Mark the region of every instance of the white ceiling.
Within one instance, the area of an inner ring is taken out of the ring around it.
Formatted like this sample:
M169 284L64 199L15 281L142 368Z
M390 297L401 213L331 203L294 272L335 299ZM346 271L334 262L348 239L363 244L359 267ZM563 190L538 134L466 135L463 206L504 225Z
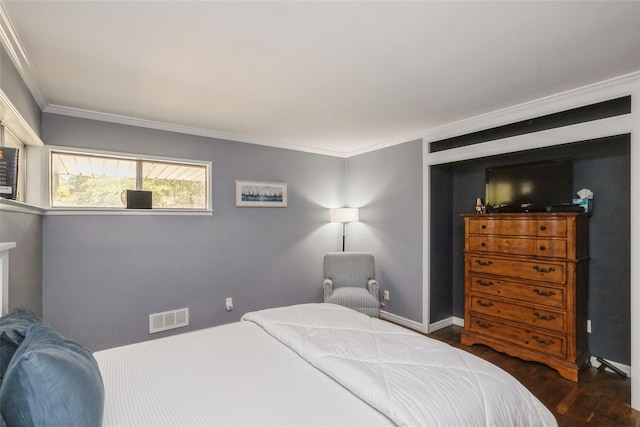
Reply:
M25 80L44 111L73 114L103 113L108 120L143 119L143 123L230 139L338 155L347 155L417 138L425 130L625 74L640 70L640 1L442 2L238 1L170 2L148 1L2 1L3 6L29 62L24 70Z

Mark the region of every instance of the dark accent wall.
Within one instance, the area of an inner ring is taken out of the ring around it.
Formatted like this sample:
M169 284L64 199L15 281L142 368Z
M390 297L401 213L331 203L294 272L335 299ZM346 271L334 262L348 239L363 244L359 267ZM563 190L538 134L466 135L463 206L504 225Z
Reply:
M430 216L430 257L429 276L430 298L430 323L452 317L453 307L457 303L452 285L453 260L451 247L454 242L452 232L455 219L452 214L453 210L454 192L452 166L444 165L436 168L430 168L430 191L431 197Z
M463 317L464 301L463 235L464 230L459 214L473 212L476 197L484 197L485 167L569 157L573 159L573 184L574 192L586 187L594 191L594 211L589 221L590 243L588 316L592 323L592 332L589 336L589 344L592 354L625 364L630 364L630 202L630 139L628 135L614 137L457 163L431 167L431 176L449 176L451 187L446 187L446 180L437 178L445 187L433 191L431 201L433 221L450 213L452 227L450 252L453 262L450 277L453 284L452 305L454 316ZM438 309L439 299L434 297L432 304L432 323L445 318L447 313ZM436 274L446 277L448 266L444 265ZM451 195L451 209L441 200ZM432 229L440 229L440 224L432 221ZM441 238L442 246L446 239ZM432 246L432 257L435 250Z
M44 113L43 130L46 144L212 161L212 204L215 211L212 216L150 216L46 215L43 224L44 259L43 304L44 318L65 335L94 350L127 344L238 320L247 311L292 304L322 301L322 261L324 253L341 249L341 226L328 222L328 208L344 205L344 159L295 151L153 130ZM283 181L288 183L288 208L235 208L235 179ZM190 307L190 327L148 335L148 314ZM226 313L224 300L233 297L234 310Z
M360 208L360 222L347 224L347 250L372 252L376 258L377 277L382 290L389 290L390 298L384 310L399 316L422 323L422 265L423 213L422 162L422 141L413 141L349 158L346 164L346 174L347 180L346 199L349 206Z

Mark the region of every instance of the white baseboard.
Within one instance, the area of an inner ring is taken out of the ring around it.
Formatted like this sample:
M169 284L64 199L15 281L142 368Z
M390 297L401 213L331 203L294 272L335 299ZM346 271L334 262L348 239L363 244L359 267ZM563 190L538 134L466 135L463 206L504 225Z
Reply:
M418 322L399 316L383 310L380 310L380 318L406 327L420 332L424 332L422 324Z
M463 327L464 325L464 319L453 316L448 318L447 318L431 324L429 326L429 332L433 332L446 327L453 325Z
M428 329L425 328L423 324L383 310L380 310L380 317L381 319L390 321L420 332L427 333L436 331L452 325L460 326L464 326L464 319L453 316L428 325Z

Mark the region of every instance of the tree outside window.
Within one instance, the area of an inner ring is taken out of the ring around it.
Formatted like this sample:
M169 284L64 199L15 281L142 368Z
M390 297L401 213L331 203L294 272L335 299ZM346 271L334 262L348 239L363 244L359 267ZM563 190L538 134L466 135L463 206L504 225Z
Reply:
M122 157L83 154L51 151L51 207L93 208L126 208L126 189L153 191L153 209L207 209L208 165L176 162L126 158Z

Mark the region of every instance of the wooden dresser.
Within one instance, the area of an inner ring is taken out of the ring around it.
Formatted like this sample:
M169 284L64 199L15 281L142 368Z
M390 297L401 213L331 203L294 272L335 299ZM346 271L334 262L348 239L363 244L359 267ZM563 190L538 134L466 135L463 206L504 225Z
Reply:
M465 294L464 327L460 340L464 345L484 344L498 351L527 360L541 362L557 370L562 377L578 382L578 369L589 360L587 343L588 221L588 215L572 213L500 213L496 214L464 214L465 232L464 256L465 262Z

